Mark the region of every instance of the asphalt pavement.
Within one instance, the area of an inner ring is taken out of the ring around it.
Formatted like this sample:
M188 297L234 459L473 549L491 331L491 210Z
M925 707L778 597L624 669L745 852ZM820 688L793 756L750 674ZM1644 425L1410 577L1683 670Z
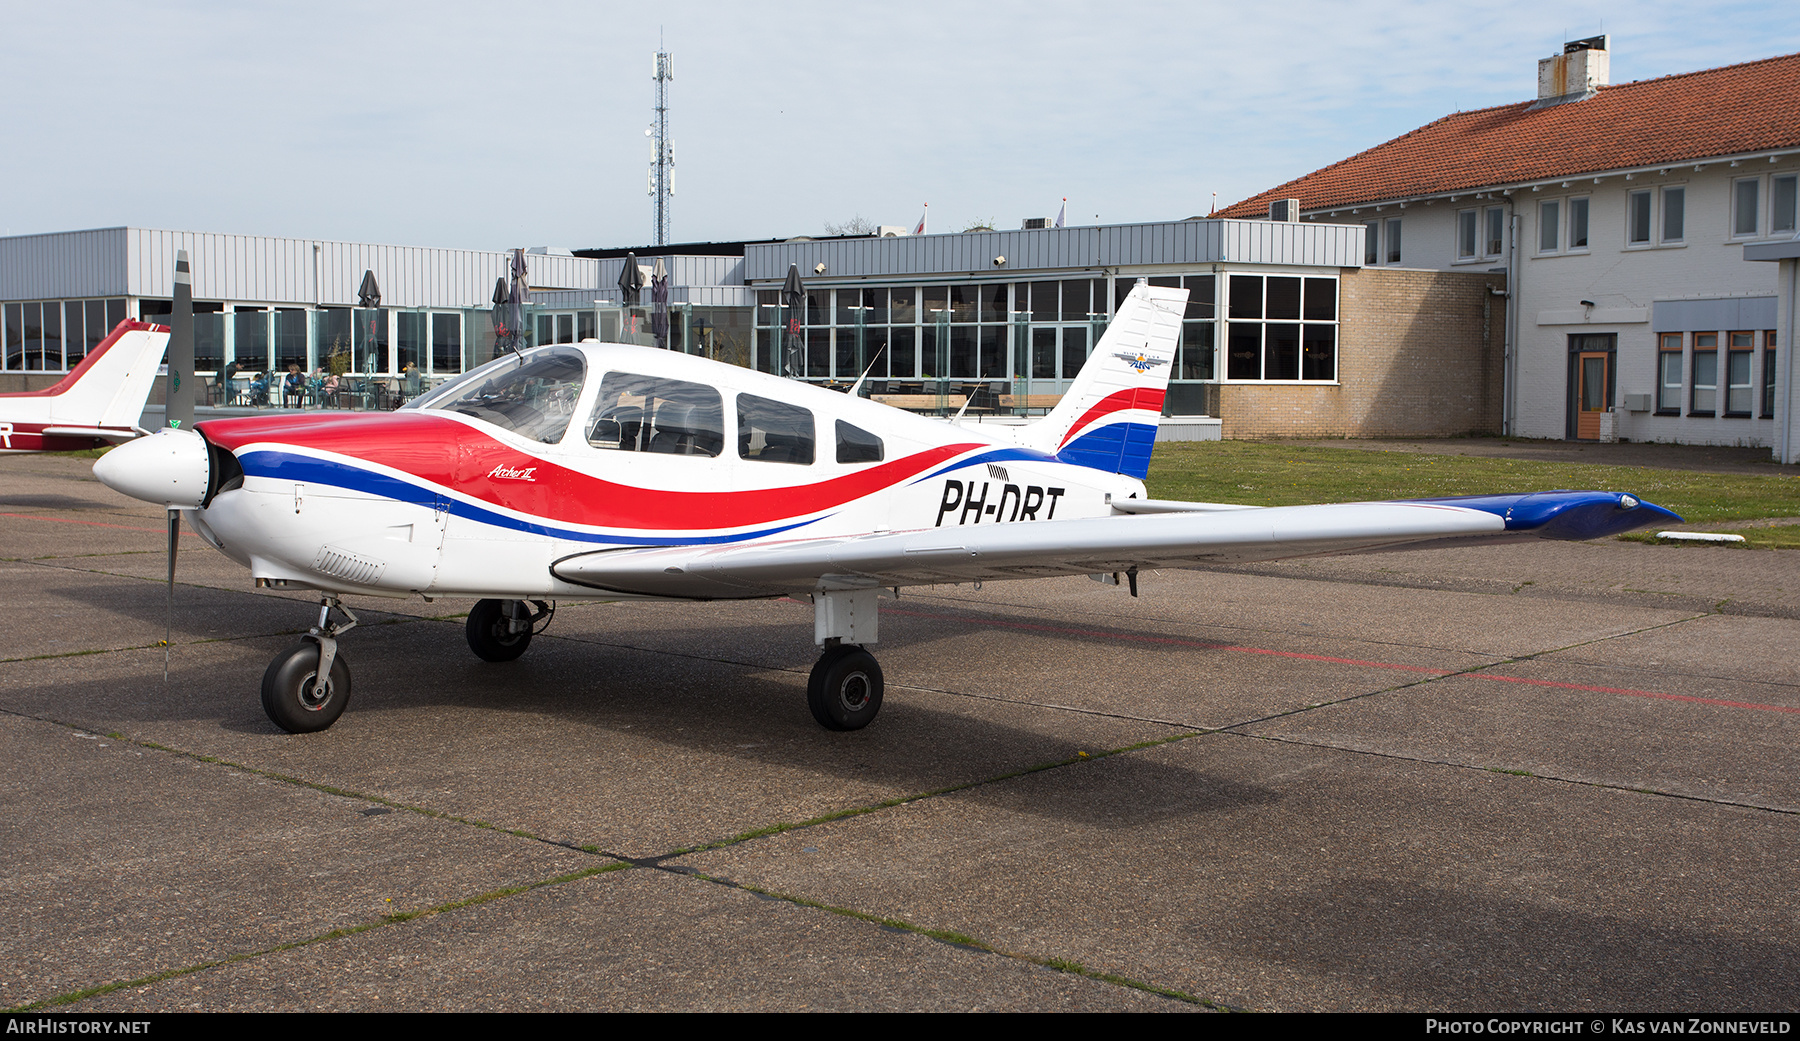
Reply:
M1616 542L1458 547L1141 576L1142 597L1082 579L932 588L882 603L886 706L868 730L830 734L811 721L803 691L814 656L810 607L791 603L566 605L518 663L482 664L463 643L464 601L350 600L365 622L342 643L355 677L349 712L328 732L289 736L266 721L256 695L264 667L317 613L305 594L255 592L244 570L186 534L172 620L165 610L162 514L93 482L87 459L0 457L0 581L10 637L0 656L0 1006L70 1010L1790 1010L1800 1006L1800 772L1800 552Z

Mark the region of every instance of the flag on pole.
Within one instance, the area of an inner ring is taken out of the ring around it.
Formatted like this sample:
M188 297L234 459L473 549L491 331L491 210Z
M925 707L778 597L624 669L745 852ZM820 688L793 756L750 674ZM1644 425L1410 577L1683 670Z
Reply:
M927 203L916 226L913 230L912 234L919 235L927 234L928 203Z
M1067 198L1064 197L1057 216L1054 221L1053 227L1061 228L1065 226L1066 220Z

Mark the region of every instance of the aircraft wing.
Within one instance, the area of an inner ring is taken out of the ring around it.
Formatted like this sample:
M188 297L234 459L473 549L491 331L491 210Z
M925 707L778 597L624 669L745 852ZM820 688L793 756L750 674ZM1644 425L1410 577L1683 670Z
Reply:
M552 573L571 583L620 593L698 599L736 599L808 591L826 585L904 586L1117 572L1138 568L1190 568L1388 547L1454 537L1514 535L1583 540L1680 520L1675 514L1625 494L1597 492L1549 492L1535 494L1418 501L1233 509L1213 508L1070 520L945 527L905 532L721 546L626 548L575 554L555 562Z

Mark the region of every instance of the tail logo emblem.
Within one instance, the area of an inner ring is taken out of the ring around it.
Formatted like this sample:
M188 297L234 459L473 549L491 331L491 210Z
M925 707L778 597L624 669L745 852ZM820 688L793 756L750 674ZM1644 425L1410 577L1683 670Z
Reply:
M1169 359L1148 357L1143 351L1133 353L1120 352L1113 356L1123 361L1140 374L1145 373L1157 366L1169 364Z

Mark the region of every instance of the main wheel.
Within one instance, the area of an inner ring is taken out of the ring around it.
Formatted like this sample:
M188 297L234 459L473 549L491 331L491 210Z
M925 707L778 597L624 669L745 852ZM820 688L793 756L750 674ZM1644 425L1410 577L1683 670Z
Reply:
M320 644L311 640L303 640L275 658L265 672L261 689L262 704L269 719L282 729L291 733L307 733L321 731L331 726L344 711L351 693L350 671L341 649L334 657L323 696L313 691L321 652Z
M489 662L503 662L515 660L525 652L531 641L533 633L529 628L517 633L509 632L507 606L515 603L524 608L523 617L529 618L531 612L522 601L504 601L496 599L484 599L477 602L468 617L465 631L468 644L477 657Z
M841 731L861 729L873 721L881 705L884 684L882 672L874 657L861 647L845 645L827 649L814 666L808 684L809 706L816 720L827 729Z

